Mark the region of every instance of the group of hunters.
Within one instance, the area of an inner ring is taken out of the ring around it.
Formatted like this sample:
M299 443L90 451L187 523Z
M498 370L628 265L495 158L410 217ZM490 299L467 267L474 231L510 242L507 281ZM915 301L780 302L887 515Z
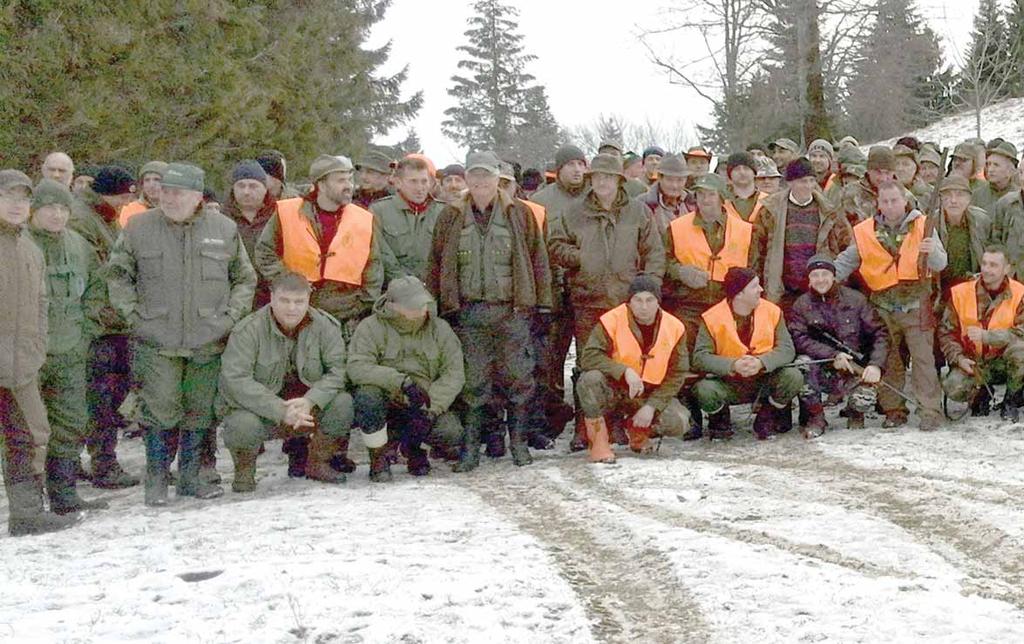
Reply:
M168 504L168 490L206 500L223 494L216 465L217 433L234 460L233 491L255 490L256 461L268 440L281 438L290 476L337 484L357 467L347 452L354 431L369 451L369 479L390 482L392 464L403 462L414 477L429 474L432 459L451 461L455 472L472 472L485 454L523 466L571 425L571 451L588 450L591 462L614 463L616 444L647 455L663 437L726 439L734 435L730 406L751 403L754 436L764 441L793 428L793 399L803 437L819 437L826 428L825 407L841 403L848 428L864 427L865 412L879 410L888 429L907 424L909 400L924 431L943 423L942 393L980 415L991 413L994 385L1006 384L1000 414L1015 423L1024 397L1024 249L1024 198L1015 145L1005 140L961 142L949 153L910 137L865 152L850 137L801 146L787 138L727 155L711 170L712 153L698 146L676 155L651 146L638 156L606 141L591 160L575 145L562 146L550 168L523 170L483 150L439 171L420 153L394 159L373 151L354 164L345 156L321 155L311 163L306 186L287 183L285 158L274 150L234 166L223 202L209 189L203 170L189 163L147 162L137 174L118 164L77 168L67 153L49 153L35 182L18 169L0 170L0 420L11 535L63 529L106 502L80 498L75 481L89 479L95 488L118 489L141 483L116 460L119 432L141 432L145 445L144 500L149 507ZM575 341L575 366L567 396L564 367Z

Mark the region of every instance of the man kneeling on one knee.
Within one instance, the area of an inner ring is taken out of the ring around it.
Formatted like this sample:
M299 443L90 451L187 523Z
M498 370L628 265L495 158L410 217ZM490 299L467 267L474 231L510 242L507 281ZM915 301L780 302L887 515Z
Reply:
M676 400L690 366L683 323L660 307L661 286L659 280L648 275L639 275L630 284L628 302L601 315L581 353L580 368L584 372L578 383L578 395L583 411L592 462L614 463L615 457L610 448L606 414L628 416L627 429L631 450L640 453L650 452L650 436L682 436L689 427L689 412Z
M235 477L232 488L235 492L254 492L256 457L263 442L272 438L309 437L305 477L329 483L343 483L346 476L331 468L329 461L340 441L348 438L353 416L353 399L345 390L345 346L339 322L328 314L310 306L311 285L303 275L288 271L277 276L271 283L271 302L239 322L230 335L221 365L219 410L223 418L223 438L232 455L235 466Z
M710 439L725 439L733 436L729 405L761 401L754 422L754 433L759 440L770 439L774 434L789 431L792 426L791 402L803 387L803 375L797 368L790 366L795 356L794 346L779 307L760 297L763 291L755 272L746 268L730 268L724 279L725 298L702 314L693 355L694 369L709 374L697 383L695 390L701 409L709 415Z
M1008 277L1010 267L1005 247L989 245L982 255L980 277L953 287L941 322L939 342L950 369L942 384L948 397L959 402L970 402L974 416L988 415L991 386L1005 382L1007 387L1002 413L1003 418L1017 423L1019 417L1019 408L1024 400L1024 284Z
M409 473L417 477L429 474L430 466L423 442L450 452L462 445L463 427L449 408L465 384L463 353L458 337L448 324L433 312L434 300L418 278L407 276L390 281L387 292L375 304L373 314L359 323L352 337L348 361L349 376L355 387L355 425L359 428L370 455L370 479L378 483L392 480L385 446L390 431L392 440L397 440L406 456Z

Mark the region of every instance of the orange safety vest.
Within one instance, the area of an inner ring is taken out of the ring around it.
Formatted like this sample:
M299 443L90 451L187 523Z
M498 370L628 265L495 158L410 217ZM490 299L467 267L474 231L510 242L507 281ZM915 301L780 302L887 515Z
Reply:
M924 237L925 221L921 216L913 222L909 232L902 241L898 255L894 258L879 242L875 233L875 219L871 217L857 224L853 229L854 237L861 260L860 273L868 287L873 291L881 291L896 285L899 281L915 281L919 278L918 267L919 250Z
M748 223L753 224L755 223L764 207L763 200L770 195L759 191L755 205L750 215L749 219L745 219ZM722 203L727 214L734 216L742 220L744 219L733 203L727 200Z
M724 299L706 311L701 316L715 344L715 355L731 358L739 358L746 355L760 355L768 353L774 349L776 328L782 317L782 309L770 301L761 298L753 313L753 331L749 346L743 344L739 337L736 323L728 299Z
M135 200L123 206L119 212L118 219L120 227L123 229L130 218L147 210L151 209L151 207L141 201Z
M346 205L339 220L336 234L329 247L327 257L321 257L320 244L312 224L301 212L304 199L300 197L277 201L278 215L283 248L283 262L288 268L301 274L314 283L326 280L360 286L363 282L363 273L369 259L373 232L373 215L368 211L354 204Z
M527 200L520 200L525 204L526 204L532 213L542 234L543 234L546 217L546 209L540 204Z
M981 327L986 330L1007 330L1013 327L1017 309L1024 298L1024 284L1014 280L1009 280L1010 297L1002 301L997 307L986 324L979 320L976 289L979 279L955 285L951 290L951 302L958 316L961 332L961 340L964 347L974 347L974 355L979 356L983 355L984 347L981 342L972 343L968 338L967 329L971 327Z
M713 281L722 282L729 268L734 267L747 267L753 226L738 216L725 214L725 242L718 256L713 255L703 230L695 222L696 213L690 212L672 221L669 226L672 232L673 252L676 258L681 264L698 267L709 272Z
M611 342L611 357L614 361L633 369L646 384L659 385L664 381L670 359L679 343L685 338L685 328L682 321L663 310L656 338L650 354L644 355L641 347L630 327L628 305L622 304L602 315L599 320Z

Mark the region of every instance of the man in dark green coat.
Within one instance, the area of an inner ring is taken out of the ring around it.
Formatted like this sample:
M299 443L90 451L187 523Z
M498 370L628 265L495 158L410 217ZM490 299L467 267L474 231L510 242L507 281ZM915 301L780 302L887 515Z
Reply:
M118 240L110 257L108 285L112 305L130 322L135 343L134 368L140 384L141 422L146 431L147 468L146 477L146 504L160 506L166 504L170 459L166 433L180 430L178 495L211 498L222 494L221 487L199 480L199 446L213 422L213 410L220 359L227 336L236 322L250 311L257 278L232 219L203 207L204 172L196 166L172 162L163 176L161 206L132 217Z
M40 372L40 388L51 428L47 449L46 474L48 494L53 512L60 514L108 507L104 501L88 502L79 497L76 490L76 474L79 456L84 445L88 428L87 379L87 358L89 339L87 317L96 316L105 301L105 287L98 274L99 266L96 255L85 240L67 227L72 201L71 193L65 186L50 179L44 179L34 188L30 234L44 255L48 301L48 321L47 358Z
M369 208L376 218L382 233L380 248L384 267L385 279L389 281L407 275L423 278L435 223L445 204L432 200L430 193L432 182L426 162L420 159L406 157L397 163L394 176L398 194L376 200Z
M231 452L235 466L234 492L255 491L255 466L258 452L264 441L274 438L309 438L308 457L302 473L308 478L329 483L342 483L346 476L330 467L330 460L340 440L347 439L352 422L352 398L345 390L345 345L338 321L323 311L310 307L311 285L302 275L286 270L271 283L271 302L239 322L232 332L222 358L218 406L219 415L224 418L224 442ZM296 476L297 450L289 451L289 476Z
M391 282L386 293L375 305L374 314L360 322L353 336L348 359L348 374L355 388L355 425L360 428L371 458L370 479L377 482L390 481L391 477L385 447L389 433L400 443L407 458L409 473L415 476L426 475L431 468L422 444L427 443L449 451L462 445L462 424L449 409L465 384L462 348L457 336L448 324L432 311L434 300L420 280L409 275Z

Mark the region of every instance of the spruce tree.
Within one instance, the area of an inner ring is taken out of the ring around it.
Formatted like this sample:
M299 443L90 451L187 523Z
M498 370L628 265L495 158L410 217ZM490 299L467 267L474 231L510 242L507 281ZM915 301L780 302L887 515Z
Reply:
M924 22L913 0L878 0L875 7L873 28L857 48L853 74L848 85L848 98L846 102L847 122L850 132L862 140L876 140L897 135L933 122L948 106L943 100L943 82L948 82L948 75L943 75L941 53L937 36Z
M561 137L560 129L550 112L545 91L525 69L536 57L525 52L522 35L517 31L517 10L497 0L478 0L473 6L474 13L468 21L469 28L464 32L468 42L457 49L468 56L457 64L462 73L452 76L453 86L448 92L458 104L446 110L442 128L445 134L469 150L493 150L504 158L534 165L545 162L552 157Z
M151 159L188 160L203 166L215 178L239 161L270 147L282 151L301 177L312 158L323 152L358 155L372 137L412 118L422 102L419 93L404 101L399 96L407 72L382 77L377 71L388 58L389 48L365 49L370 27L381 19L390 0L327 0L315 4L298 0L254 0L244 3L227 0L135 0L113 3L72 0L37 2L14 0L0 12L0 55L5 96L0 103L0 147L6 164L32 169L50 149L65 150L80 162L104 162L119 158L139 164Z

